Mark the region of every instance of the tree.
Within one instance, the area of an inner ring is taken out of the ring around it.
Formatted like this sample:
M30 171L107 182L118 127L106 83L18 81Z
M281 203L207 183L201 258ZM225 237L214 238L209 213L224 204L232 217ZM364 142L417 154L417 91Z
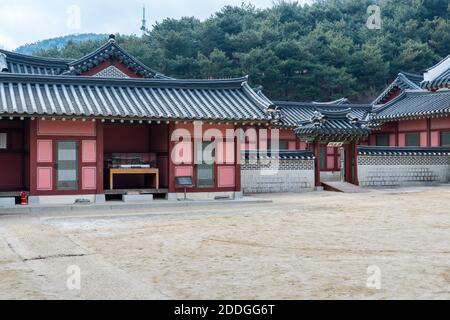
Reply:
M400 54L398 59L392 62L393 66L398 69L402 69L414 72L421 73L427 68L431 66L430 61L436 61L438 57L427 44L423 43L413 40L408 40L400 46Z
M251 5L227 6L204 21L191 17L176 19L167 19L155 24L145 37L127 36L117 36L118 43L150 67L170 76L178 78L219 78L249 75L250 84L255 86L262 85L266 95L272 99L303 100L316 100L325 101L345 96L354 100L367 102L401 71L420 73L450 53L450 6L447 0L395 0L380 1L382 24L382 30L370 30L365 26L368 17L367 8L374 0L318 0L310 5L301 5L295 2L279 0L271 8L260 10ZM65 45L39 51L40 56L78 58L99 47L105 40L96 40L79 43L70 42Z

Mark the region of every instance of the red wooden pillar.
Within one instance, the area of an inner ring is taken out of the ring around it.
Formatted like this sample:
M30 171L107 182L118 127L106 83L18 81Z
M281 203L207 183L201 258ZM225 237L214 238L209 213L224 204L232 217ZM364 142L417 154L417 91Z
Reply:
M314 141L312 144L314 156L315 156L315 185L316 187L320 187L321 186L320 175L321 168L320 167L320 144L318 141Z
M432 142L431 141L431 118L428 118L427 121L427 147L431 147Z
M353 151L352 149L353 157L353 162L354 166L353 169L354 176L353 177L353 182L355 185L359 185L358 172L358 155L357 146L357 142L353 142Z
M172 160L172 152L174 148L175 144L175 143L172 139L172 134L175 128L175 126L173 122L169 122L171 123L167 126L168 130L168 161L168 185L169 193L175 193L176 191L175 178L175 166Z
M344 145L345 155L345 181L349 183L352 183L352 149L351 144L353 143L349 143Z
M241 154L240 143L237 141L241 138L237 136L236 135L234 139L235 149L235 190L236 192L240 192L242 188L241 183ZM236 133L238 129L236 125L234 128Z
M351 183L357 185L359 184L358 178L357 167L357 143L355 142L350 142L344 146L345 150L345 181L349 183Z
M30 121L29 132L29 173L30 195L33 196L37 194L37 123L38 119Z
M97 194L103 194L104 192L104 141L103 124L101 121L97 121L96 128L96 148L97 170L97 191L96 189Z

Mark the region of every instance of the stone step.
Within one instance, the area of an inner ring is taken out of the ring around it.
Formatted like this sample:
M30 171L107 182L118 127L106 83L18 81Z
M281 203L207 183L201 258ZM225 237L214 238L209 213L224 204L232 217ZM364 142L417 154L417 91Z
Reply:
M322 186L323 185L325 190L330 191L340 192L347 193L365 193L369 192L369 191L356 185L345 182L333 182L329 181L331 182L322 182Z

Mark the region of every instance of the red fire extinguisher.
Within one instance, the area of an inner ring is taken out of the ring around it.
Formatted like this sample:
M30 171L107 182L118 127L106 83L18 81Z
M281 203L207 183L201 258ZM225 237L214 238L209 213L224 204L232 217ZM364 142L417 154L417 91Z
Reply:
M21 192L20 195L20 205L28 205L28 200L26 192Z

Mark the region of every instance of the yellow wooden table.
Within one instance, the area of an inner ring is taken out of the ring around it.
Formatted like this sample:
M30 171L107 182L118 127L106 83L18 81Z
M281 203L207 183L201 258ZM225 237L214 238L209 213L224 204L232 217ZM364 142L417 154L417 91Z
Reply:
M156 189L159 189L159 169L155 168L111 168L110 171L110 190L113 190L113 183L114 175L119 174L148 174L155 175Z

